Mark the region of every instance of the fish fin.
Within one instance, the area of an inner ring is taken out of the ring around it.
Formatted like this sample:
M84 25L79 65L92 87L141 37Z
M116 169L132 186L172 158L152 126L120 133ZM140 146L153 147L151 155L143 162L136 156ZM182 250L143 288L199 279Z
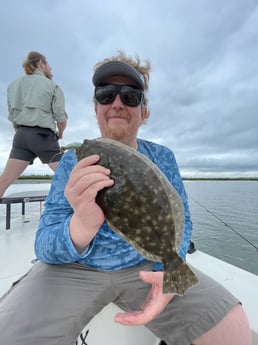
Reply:
M199 280L189 267L179 256L174 256L173 260L169 260L164 263L164 268L163 289L163 293L168 294L166 293L171 293L182 296L192 287L198 284Z

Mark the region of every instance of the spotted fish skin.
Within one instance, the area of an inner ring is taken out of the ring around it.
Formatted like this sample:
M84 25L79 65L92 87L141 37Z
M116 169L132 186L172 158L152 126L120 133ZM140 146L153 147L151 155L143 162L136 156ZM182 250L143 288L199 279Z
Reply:
M152 161L132 148L113 140L101 138L93 140L85 140L80 148L75 148L78 160L97 153L100 157L98 164L109 168L111 172L110 176L115 182L113 186L102 190L97 194L96 201L103 211L106 219L111 228L129 243L142 255L148 260L162 262L164 266L163 292L183 295L192 287L198 283L198 279L177 253L181 243L184 229L184 208L180 196L164 175Z

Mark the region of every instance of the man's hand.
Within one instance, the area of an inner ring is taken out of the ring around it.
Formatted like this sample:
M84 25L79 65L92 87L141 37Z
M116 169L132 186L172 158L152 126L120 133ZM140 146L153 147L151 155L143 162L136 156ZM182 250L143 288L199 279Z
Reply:
M63 133L67 125L67 120L61 122L57 122L57 127L58 131L57 136L58 139L62 139L63 137Z
M93 155L85 158L78 162L78 163L72 171L65 189L64 193L74 212L71 218L70 225L70 236L78 252L81 252L88 245L99 229L105 218L102 210L96 202L95 199L99 191L106 187L110 187L114 184L114 180L110 179L110 170L103 167L97 164L100 158L98 155Z
M163 311L167 305L173 298L174 294L163 294L162 290L163 286L163 272L151 272L141 271L139 274L141 279L145 282L152 285L151 289L143 305L140 310L136 311L121 313L117 313L115 317L115 322L125 325L143 325L151 321Z

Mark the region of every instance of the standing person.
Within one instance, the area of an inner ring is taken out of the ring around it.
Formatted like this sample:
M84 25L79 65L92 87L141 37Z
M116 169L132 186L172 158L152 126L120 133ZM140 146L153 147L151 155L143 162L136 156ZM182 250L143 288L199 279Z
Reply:
M60 148L58 140L62 138L67 122L67 115L65 109L65 101L63 91L52 80L53 74L45 56L38 52L31 51L22 65L26 75L12 82L7 89L7 97L9 114L8 119L12 122L15 132L11 151L3 173L0 177L0 198L2 197L6 189L19 177L29 164L32 164L35 158L38 156L42 163L47 163L52 170L55 170L60 159Z
M161 263L148 261L109 227L101 209L95 201L98 192L113 185L109 169L97 164L99 159L99 155L92 155L78 162L74 151L68 151L63 156L55 173L35 239L35 250L38 261L24 277L1 298L0 305L0 332L2 342L23 345L67 344L72 345L83 328L105 305L112 302L124 311L116 314L115 322L125 325L144 325L168 345L251 345L250 330L246 316L239 301L220 285L197 270L193 270L200 280L200 284L192 288L183 297L172 294L163 294L162 289L163 274ZM142 64L139 58L133 59L120 52L117 56L107 59L96 65L92 81L95 87L94 104L101 137L110 138L130 146L153 161L165 175L181 196L185 210L185 229L179 255L185 260L187 250L191 235L192 226L186 194L173 153L166 147L136 137L139 127L145 122L149 115L147 94L150 66L148 62ZM16 327L7 327L10 323Z

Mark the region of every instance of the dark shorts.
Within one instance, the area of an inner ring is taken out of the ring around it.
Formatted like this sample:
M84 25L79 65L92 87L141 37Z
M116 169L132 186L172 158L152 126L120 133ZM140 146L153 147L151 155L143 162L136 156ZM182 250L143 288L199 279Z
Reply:
M61 156L60 148L57 136L53 131L47 128L35 127L20 126L17 130L13 139L12 149L10 153L9 158L17 159L31 162L32 163L34 159L38 157L42 163L47 163L55 162L60 160Z

